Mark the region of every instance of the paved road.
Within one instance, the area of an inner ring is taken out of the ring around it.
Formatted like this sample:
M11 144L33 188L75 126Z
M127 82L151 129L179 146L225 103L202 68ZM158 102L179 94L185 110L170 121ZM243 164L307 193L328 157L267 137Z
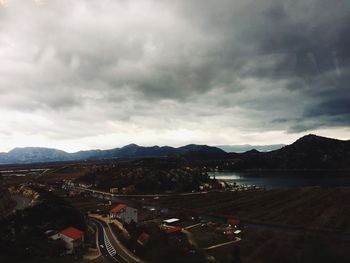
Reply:
M180 196L199 195L208 194L208 192L207 191L197 192L178 193L164 194L115 194L108 192L101 191L87 188L79 187L75 187L76 191L77 190L94 193L112 197L136 197L141 198L145 197L146 198L153 197L157 198L158 197ZM218 190L214 192L223 192L219 190Z
M96 219L92 219L92 221L96 227L97 229L97 244L101 253L101 254L106 261L112 263L118 262L119 263L128 263L132 261L127 261L125 258L118 254L115 245L112 245L111 239L109 237L107 233L108 229L104 222L101 221Z

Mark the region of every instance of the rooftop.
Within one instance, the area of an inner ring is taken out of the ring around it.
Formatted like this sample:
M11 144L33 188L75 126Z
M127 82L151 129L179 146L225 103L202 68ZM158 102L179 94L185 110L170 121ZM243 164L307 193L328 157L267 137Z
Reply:
M165 230L165 233L168 234L172 234L181 232L182 228L178 227L171 227L173 228L169 228Z
M114 208L110 210L111 212L116 213L120 212L122 209L126 208L126 205L124 204L118 204L118 205L114 207Z
M77 240L82 238L83 234L83 232L73 227L69 227L65 229L60 232L61 235L64 235L74 240Z
M180 219L176 218L170 218L172 219L163 220L164 223L170 223L168 224L174 223L180 221Z

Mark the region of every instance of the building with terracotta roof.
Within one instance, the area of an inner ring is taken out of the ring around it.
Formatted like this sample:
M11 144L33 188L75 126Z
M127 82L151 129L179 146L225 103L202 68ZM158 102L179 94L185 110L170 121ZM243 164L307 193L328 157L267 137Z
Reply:
M67 254L70 254L76 252L76 251L84 246L84 232L80 231L80 230L73 227L69 227L63 230L58 233L58 237L65 242L67 251Z
M118 204L118 205L111 209L110 212L110 218L114 219L118 219L126 223L131 223L133 220L136 224L138 221L138 216L137 209L130 207L124 204Z

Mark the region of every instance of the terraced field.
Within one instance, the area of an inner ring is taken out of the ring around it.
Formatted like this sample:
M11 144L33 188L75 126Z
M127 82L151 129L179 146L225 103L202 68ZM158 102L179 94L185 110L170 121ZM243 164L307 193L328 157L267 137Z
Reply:
M204 195L200 195L165 197L158 200L159 204L165 207L170 207L207 214L227 216L235 216L244 221L286 225L293 227L299 227L326 230L332 230L339 231L350 234L350 187L327 188L313 187L308 188L280 189L265 191L243 192L214 192Z
M218 248L209 252L220 263L233 262L256 263L278 263L282 261L288 263L337 262L341 263L350 262L350 203L350 187L328 188L311 187L313 188L284 189L254 192L215 192L202 195L163 197L156 201L162 206L171 207L188 212L226 216L235 216L243 220L244 230L241 242L233 245Z

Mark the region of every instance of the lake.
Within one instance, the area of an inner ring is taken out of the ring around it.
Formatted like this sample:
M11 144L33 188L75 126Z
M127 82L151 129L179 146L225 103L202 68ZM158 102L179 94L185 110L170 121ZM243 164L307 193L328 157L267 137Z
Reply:
M223 172L212 172L208 174L212 178L220 179L230 183L236 182L239 185L254 185L268 189L279 188L291 188L295 187L318 186L327 187L350 186L350 171L276 171L227 171Z

